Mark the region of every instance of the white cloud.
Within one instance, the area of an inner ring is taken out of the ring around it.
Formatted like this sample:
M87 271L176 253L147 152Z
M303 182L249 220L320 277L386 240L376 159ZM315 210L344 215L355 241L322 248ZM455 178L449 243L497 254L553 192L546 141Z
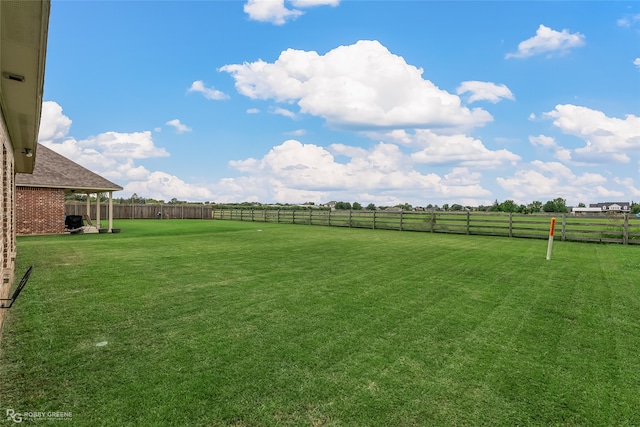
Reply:
M363 132L363 134L367 136L373 140L378 140L389 141L398 144L409 146L416 145L415 137L415 132L409 132L403 129L398 129L386 132L373 131Z
M125 133L109 131L81 140L68 136L71 120L62 114L62 109L57 103L49 101L43 104L39 142L71 160L104 177L115 182L128 181L124 190L168 200L175 197L193 200L206 200L210 194L209 190L185 183L178 178L162 172L151 172L143 166L136 166L133 160L170 156L166 149L155 146L151 131ZM164 194L159 190L164 189Z
M411 156L412 160L419 163L436 164L454 164L462 166L471 166L481 168L495 168L505 164L514 164L520 161L521 157L505 149L494 151L487 149L480 140L462 134L450 135L438 135L428 130L417 130L414 139L414 143L422 146L421 150L414 152Z
M519 43L518 50L514 53L507 54L505 58L525 58L541 54L547 54L547 58L556 54L561 55L567 53L570 49L583 46L585 43L585 36L580 33L570 33L566 28L559 32L554 30L541 24L536 32L535 36L523 41Z
M181 123L179 119L172 119L174 120L167 121L166 124L167 125L174 127L176 131L176 133L180 134L191 131L192 129L185 125Z
M244 7L244 12L248 14L251 20L263 22L269 22L276 25L283 25L288 21L293 20L305 13L298 9L288 9L285 5L284 0L248 0ZM331 6L337 6L341 0L291 0L290 3L296 8L306 8L326 5Z
M598 200L603 197L625 197L622 191L608 189L603 186L608 180L600 174L591 173L575 174L566 166L557 162L548 162L534 161L523 167L510 177L497 177L497 183L511 194L514 199L524 202L535 200L550 200L560 197L566 199L569 205L577 205L577 203L592 200Z
M173 175L168 174L164 172L157 171L149 173L144 179L129 182L124 188L125 191L160 200L170 200L174 198L182 200L197 201L210 200L215 197L212 192L207 188L190 184Z
M538 137L530 136L529 139L530 143L535 146L538 146L555 148L557 145L554 138L542 135L536 136Z
M269 22L278 25L283 25L289 20L294 19L303 14L305 12L295 9L287 9L284 4L284 0L248 0L244 7L244 12L248 14L250 19L262 22Z
M514 100L515 98L507 86L503 84L498 85L492 82L470 81L466 81L461 83L455 92L459 95L470 92L471 94L468 99L469 103L485 100L494 103L499 102L502 98Z
M617 20L617 24L618 26L628 28L634 25L635 23L640 22L640 14L633 14L635 15L630 15L619 19Z
M210 190L205 186L199 186L187 183L177 177L161 171L150 171L143 166L136 166L133 160L154 157L160 157L170 155L165 150L154 147L150 132L139 132L126 134L114 132L106 132L95 137L80 141L70 138L55 142L41 142L46 146L92 171L116 183L125 182L124 193L135 193L160 200L169 200L175 197L182 200L199 201L211 200L213 196Z
M542 135L536 136L529 136L529 142L534 146L539 146L549 150L553 152L554 156L563 162L571 162L571 151L561 146L557 143L553 137Z
M246 113L249 114L256 114L260 113L260 110L256 108L251 108L247 109Z
M71 119L62 113L62 107L54 101L44 101L42 104L41 119L38 138L39 141L49 141L64 138L68 133L72 123Z
M291 0L292 5L295 7L301 7L301 8L321 6L325 5L332 6L336 6L340 4L340 0Z
M277 107L273 107L270 112L273 114L280 115L290 118L295 118L296 114L293 112L289 110L283 108Z
M253 99L273 99L279 102L297 102L301 113L322 117L331 125L347 127L372 128L388 127L401 128L409 127L422 128L444 127L453 128L466 128L483 125L494 119L487 111L478 108L472 109L462 106L459 97L440 89L430 81L422 78L423 70L406 63L402 57L393 54L377 41L364 40L348 46L340 46L321 56L316 52L291 49L283 51L273 64L261 60L251 63L224 65L220 70L230 73L234 77L237 90L242 94Z
M636 58L633 62L634 65L640 69L640 57Z
M133 179L141 175L142 169L134 166L133 159L141 159L170 156L168 152L155 146L150 131L129 133L107 132L78 141L73 138L67 137L51 141L40 140L39 142L66 157L94 172L110 180Z
M640 197L640 188L636 187L634 180L631 178L625 178L615 177L614 181L625 188L625 192L629 197L636 198Z
M230 166L249 176L226 180L223 184L227 186L234 184L242 188L243 194L255 194L262 200L274 200L278 202L326 202L328 196L345 200L374 200L370 195L375 194L375 203L394 204L404 202L409 199L425 205L442 197L461 198L486 197L491 194L479 184L480 175L463 168L455 168L444 179L434 173L422 174L411 168L411 159L402 153L397 145L381 143L369 150L340 144L333 144L327 149L311 144L303 144L296 140L289 140L275 147L260 159L252 158L230 162ZM347 157L348 161L343 163L336 161L335 156Z
M105 172L112 171L118 167L120 159L105 155L95 147L92 147L87 144L81 144L76 140L72 138L67 138L62 140L50 141L39 140L39 142L58 153L70 159L88 169L101 175Z
M222 92L212 87L211 88L207 88L202 80L198 80L193 82L191 86L188 90L188 92L197 92L201 93L206 99L213 100L222 100L229 99L229 96Z
M292 136L301 136L306 135L307 131L304 129L298 129L286 133L289 135Z
M121 163L115 166L114 170L103 173L102 176L109 179L120 179L136 181L141 181L147 179L150 174L149 170L143 166L135 166L132 159L128 159L123 163Z
M515 165L520 161L521 157L505 149L497 150L490 150L478 139L462 134L438 134L430 130L418 129L411 132L403 130L396 130L388 132L364 132L369 138L402 145L413 151L409 156L412 162L437 166L446 165L454 165L460 167L473 167L483 169L492 169L508 165Z
M99 163L111 164L112 159L141 159L155 157L164 157L170 154L163 149L155 146L150 131L126 133L114 132L105 132L79 141L67 135L72 121L62 113L62 108L55 102L46 100L43 104L38 142L53 148L58 152L85 166L89 157L102 156Z
M386 134L394 140L402 144L410 145L413 141L413 136L404 130L394 130Z
M99 150L102 154L110 158L133 159L140 159L169 156L169 153L163 148L155 147L150 131L123 133L110 131L79 141L78 144L82 148Z
M577 161L599 164L609 162L627 163L631 161L630 154L636 157L640 154L640 117L629 114L623 119L608 117L603 112L584 107L568 104L564 105L557 105L554 110L548 112L544 115L554 119L553 124L561 129L564 133L578 137L585 141L585 145L573 151L572 158Z
M472 172L469 168L465 167L454 167L450 173L445 175L446 182L450 185L478 185L482 176L479 172Z

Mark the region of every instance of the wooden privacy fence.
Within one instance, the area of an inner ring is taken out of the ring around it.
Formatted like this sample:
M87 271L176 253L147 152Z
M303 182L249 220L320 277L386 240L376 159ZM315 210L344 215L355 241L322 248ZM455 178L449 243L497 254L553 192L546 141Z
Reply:
M161 205L157 204L113 204L113 219L212 219L212 205L171 205L165 204ZM86 203L82 202L67 202L65 205L65 215L87 215ZM108 205L105 203L100 205L100 218L104 220L108 217ZM96 206L92 203L89 214L91 218L96 218Z
M556 216L555 237L565 241L580 241L628 244L640 244L640 218L626 214L594 216L576 216L569 214L534 214L530 215L506 213L452 212L377 211L281 210L271 210L213 209L212 214L213 219L291 224L314 225L429 232L548 239L551 216Z

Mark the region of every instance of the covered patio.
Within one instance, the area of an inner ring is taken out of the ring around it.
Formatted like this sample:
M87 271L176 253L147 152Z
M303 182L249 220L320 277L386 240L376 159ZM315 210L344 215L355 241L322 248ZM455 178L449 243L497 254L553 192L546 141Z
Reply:
M78 232L87 233L113 232L113 190L103 189L70 189L70 193L81 193L86 195L86 213L82 215L65 215L65 228L67 232L74 233ZM108 223L108 227L103 227L104 224L101 217L101 198L104 193L108 193L107 207L108 205L107 216L105 219ZM80 227L72 226L74 218L69 217L76 217L80 218ZM92 201L96 209L92 209L92 203L91 197L95 194L95 201ZM95 214L95 224L91 218L92 214L92 210Z
M122 187L85 168L41 144L37 144L37 160L32 174L16 174L16 190L17 234L60 234L71 231L66 227L65 196L70 193L86 195L86 208L76 213L87 223L82 225L82 233L113 232L113 192L122 190ZM104 219L101 214L103 202L100 200L105 193L107 209ZM94 195L95 200L91 200Z

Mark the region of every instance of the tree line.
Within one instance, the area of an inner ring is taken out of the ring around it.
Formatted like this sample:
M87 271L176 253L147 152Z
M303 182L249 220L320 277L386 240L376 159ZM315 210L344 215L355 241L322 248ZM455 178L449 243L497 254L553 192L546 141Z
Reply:
M392 206L404 210L453 211L474 211L514 213L529 214L545 212L546 213L568 213L572 210L566 203L566 199L560 198L556 198L545 202L533 201L526 205L517 203L511 199L500 202L497 200L491 205L487 206L483 205L475 206L464 206L460 204L452 204L450 205L446 203L441 206L429 204L424 207L414 207L410 204L406 203ZM363 208L361 204L357 202L352 203L341 201L335 203L334 208L340 210L384 210L390 208L386 206L377 207L372 203ZM630 208L630 212L634 214L640 213L640 204L632 202ZM577 207L586 207L585 203L579 203Z
M543 203L539 201L534 201L526 205L522 204L518 204L512 200L507 200L500 203L497 199L492 205L488 206L483 205L477 206L464 206L460 204L450 204L446 203L441 206L430 204L424 207L415 207L408 203L398 204L391 207L406 210L465 211L507 212L518 213L554 212L557 213L564 213L569 212L565 199L557 198ZM361 204L357 202L352 203L341 201L335 203L334 208L338 210L382 210L389 209L389 206L384 206L376 207L372 202L363 208Z
M465 211L506 212L528 214L544 212L549 213L570 213L570 208L566 203L566 199L556 198L545 202L533 201L526 205L517 203L511 199L500 202L496 199L492 205L466 206L454 203L450 205L446 203L441 206L430 204L422 207L404 203L391 206L376 206L373 202L364 206L358 202L337 201L332 208L338 210L383 210L394 208L408 211L412 210L443 211ZM265 209L269 210L280 209L296 210L305 209L330 209L330 205L316 205L313 201L302 204L290 204L286 203L264 204L257 202L227 203L203 202L189 202L174 198L167 202L163 200L142 197L134 193L130 198L114 198L113 203L118 204L168 204L175 205L198 204L213 205L215 209ZM67 193L66 200L74 201L86 201L86 194ZM640 213L640 203L632 202L630 208L632 214ZM101 195L101 202L106 202L108 199L106 195ZM579 203L577 207L585 207L585 203ZM96 201L95 196L91 196L90 201Z

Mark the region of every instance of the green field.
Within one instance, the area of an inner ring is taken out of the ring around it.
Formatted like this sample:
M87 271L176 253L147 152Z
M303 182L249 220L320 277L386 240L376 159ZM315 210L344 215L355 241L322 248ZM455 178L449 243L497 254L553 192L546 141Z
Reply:
M17 276L33 263L35 270L24 292L9 311L0 345L0 410L8 426L4 411L71 411L73 426L391 426L436 425L640 425L640 247L556 241L551 262L545 260L547 240L506 238L229 221L169 220L118 221L121 234L18 237ZM61 425L59 421L35 421L36 425Z
M548 239L552 216L556 217L555 232L557 240L602 243L640 244L640 219L632 215L615 214L594 216L578 216L560 213L520 214L477 212L459 212L393 211L303 210L277 210L228 209L213 211L213 218L242 221L308 225L326 225L346 227L459 234Z

